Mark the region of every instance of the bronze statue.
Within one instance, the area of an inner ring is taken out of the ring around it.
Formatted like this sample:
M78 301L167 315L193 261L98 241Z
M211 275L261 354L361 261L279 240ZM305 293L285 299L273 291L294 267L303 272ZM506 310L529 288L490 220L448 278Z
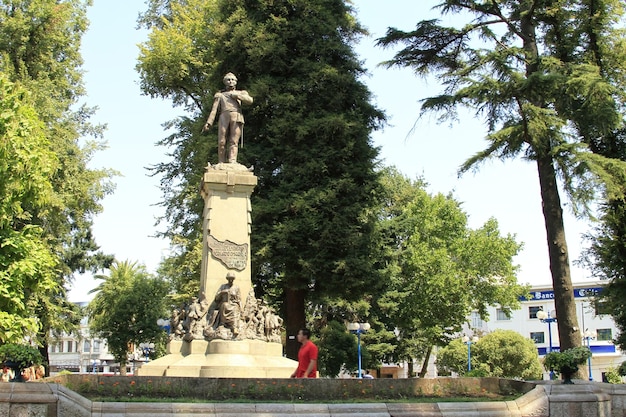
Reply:
M220 111L218 122L218 155L219 163L237 163L238 143L242 136L244 119L241 109L242 103L247 104L252 104L253 98L244 90L236 90L237 80L236 75L229 73L224 76L223 82L226 88L220 92L215 94L212 109L202 131L205 132L212 126L218 110Z

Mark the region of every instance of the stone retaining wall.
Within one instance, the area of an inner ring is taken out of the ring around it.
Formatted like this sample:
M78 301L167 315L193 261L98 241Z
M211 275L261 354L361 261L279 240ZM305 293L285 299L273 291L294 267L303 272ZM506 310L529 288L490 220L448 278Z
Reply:
M576 385L565 385L548 382L538 385L515 401L436 403L386 403L382 402L339 404L309 403L181 403L93 402L57 383L0 383L0 416L7 417L156 417L192 416L229 417L252 415L267 417L293 417L297 416L320 417L421 417L606 417L626 417L624 406L626 402L626 386L577 381Z

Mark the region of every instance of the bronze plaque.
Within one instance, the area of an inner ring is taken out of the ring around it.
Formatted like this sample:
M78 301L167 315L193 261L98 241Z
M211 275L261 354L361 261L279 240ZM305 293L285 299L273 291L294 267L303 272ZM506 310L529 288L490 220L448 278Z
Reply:
M248 244L237 244L227 240L225 241L220 241L210 235L209 235L207 240L209 248L214 257L224 264L227 268L242 271L247 267L247 260Z

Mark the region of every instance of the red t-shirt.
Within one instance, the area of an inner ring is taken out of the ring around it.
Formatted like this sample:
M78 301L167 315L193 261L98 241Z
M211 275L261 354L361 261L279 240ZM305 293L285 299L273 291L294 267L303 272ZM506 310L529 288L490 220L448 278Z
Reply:
M316 378L317 374L317 370L318 348L313 342L309 341L300 347L298 354L298 366L296 374L296 378L301 378L305 376L305 373L312 359L316 361L311 372L307 377L310 378Z

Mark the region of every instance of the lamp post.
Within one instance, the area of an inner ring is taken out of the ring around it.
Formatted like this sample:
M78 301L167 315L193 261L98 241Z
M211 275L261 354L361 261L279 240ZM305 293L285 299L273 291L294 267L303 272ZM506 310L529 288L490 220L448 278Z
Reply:
M470 339L470 337L466 335L462 338L463 343L467 344L468 348L468 357L467 364L468 372L471 371L471 345L472 343L476 343L479 339L476 335Z
M154 343L140 343L139 347L142 350L145 357L146 362L150 361L149 360L149 354L153 351L155 346Z
M358 345L358 378L362 378L362 361L361 350L360 335L367 332L370 328L370 324L366 322L367 323L349 323L347 326L350 332L357 335Z
M97 372L97 368L101 361L98 359L94 359L93 361L93 365L92 370L93 368L93 373L96 374Z
M547 353L551 353L553 348L552 341L551 324L557 321L556 314L554 310L551 312L546 312L540 309L537 313L537 317L541 322L549 324L548 325L549 341L549 345ZM550 379L553 380L554 378L554 371L550 369Z
M590 340L596 339L593 333L587 329L584 334L584 338L586 341L587 348L591 351L590 344ZM591 360L591 356L589 356L588 361L588 375L589 381L593 381L592 375Z
M168 319L163 319L161 318L157 320L157 325L161 328L166 331L166 332L169 337L170 331L170 320Z

